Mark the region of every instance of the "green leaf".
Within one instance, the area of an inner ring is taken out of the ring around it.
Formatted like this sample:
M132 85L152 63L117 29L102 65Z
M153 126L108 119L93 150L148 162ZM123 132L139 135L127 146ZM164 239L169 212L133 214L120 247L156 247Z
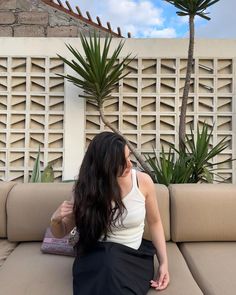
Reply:
M40 145L39 148L38 152L34 165L30 180L29 182L32 183L41 182L41 173L40 169L41 171L40 162Z
M49 163L44 170L41 177L41 182L45 183L49 183L54 182L54 173L52 165L52 163Z

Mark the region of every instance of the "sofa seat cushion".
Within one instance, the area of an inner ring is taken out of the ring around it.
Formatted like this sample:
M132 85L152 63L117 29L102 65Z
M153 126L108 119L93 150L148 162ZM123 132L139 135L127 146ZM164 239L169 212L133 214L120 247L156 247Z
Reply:
M73 258L69 257L47 254L41 254L40 249L41 243L35 242L23 242L25 243L20 243L0 269L1 292L6 295L10 294L27 295L72 295L72 270ZM183 257L175 243L169 242L167 244L167 249L169 261L169 267L171 279L171 282L167 289L161 292L164 295L203 295L193 278L187 266ZM147 295L153 295L157 294L155 290L150 289ZM158 263L155 259L155 271L157 271ZM12 284L12 278L18 278L14 280L14 284Z
M16 247L17 245L17 243L10 242L6 239L0 239L0 267L1 267L7 258Z
M8 258L0 269L1 294L8 295L14 294L21 295L72 295L72 267L74 259L70 257L48 254L42 254L40 250L41 244L40 242L27 242L23 243L20 243Z
M167 242L167 251L169 267L170 279L170 283L168 287L164 290L160 292L156 292L153 288L149 290L148 295L156 295L160 293L162 295L203 295L203 294L193 278L181 253L176 244L171 242ZM155 279L156 277L157 270L158 264L157 259L155 259Z
M195 279L205 295L230 295L235 294L236 286L236 282L235 278L236 272L236 242L196 242L192 243L180 243L180 249L185 258L188 265Z

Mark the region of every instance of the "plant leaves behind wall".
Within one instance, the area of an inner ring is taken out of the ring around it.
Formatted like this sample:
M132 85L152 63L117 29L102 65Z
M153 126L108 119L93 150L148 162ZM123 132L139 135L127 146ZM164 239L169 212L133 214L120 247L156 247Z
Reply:
M31 183L40 182L41 182L41 178L40 163L40 146L39 149L34 165L31 177L29 182Z
M54 182L54 173L52 165L52 163L49 163L44 170L41 176L41 182L45 183L49 183Z

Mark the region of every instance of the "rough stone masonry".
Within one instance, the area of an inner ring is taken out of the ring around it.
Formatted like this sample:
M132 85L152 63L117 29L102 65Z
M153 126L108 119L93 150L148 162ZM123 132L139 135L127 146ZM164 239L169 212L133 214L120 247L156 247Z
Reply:
M78 37L81 31L86 35L87 35L89 31L99 30L102 37L107 33L101 30L70 15L64 12L50 6L39 0L0 0L0 37Z

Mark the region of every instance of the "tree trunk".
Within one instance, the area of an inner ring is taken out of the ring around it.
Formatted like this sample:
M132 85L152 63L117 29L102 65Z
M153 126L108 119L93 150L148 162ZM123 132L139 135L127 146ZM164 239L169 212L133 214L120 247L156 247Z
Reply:
M136 151L135 147L131 144L125 135L123 134L117 129L111 125L111 124L106 118L104 114L103 107L101 106L102 107L98 107L101 118L104 124L110 128L113 132L119 135L125 139L127 145L132 153L133 153L135 157L138 161L146 173L149 174L152 179L154 179L153 176L153 174L151 170L146 163L140 154Z
M194 42L194 16L190 14L189 19L189 43L188 54L187 69L186 73L185 82L182 101L180 118L179 129L179 150L183 152L185 148L184 144L185 140L186 126L186 119L187 105L190 86L191 77L193 62Z

